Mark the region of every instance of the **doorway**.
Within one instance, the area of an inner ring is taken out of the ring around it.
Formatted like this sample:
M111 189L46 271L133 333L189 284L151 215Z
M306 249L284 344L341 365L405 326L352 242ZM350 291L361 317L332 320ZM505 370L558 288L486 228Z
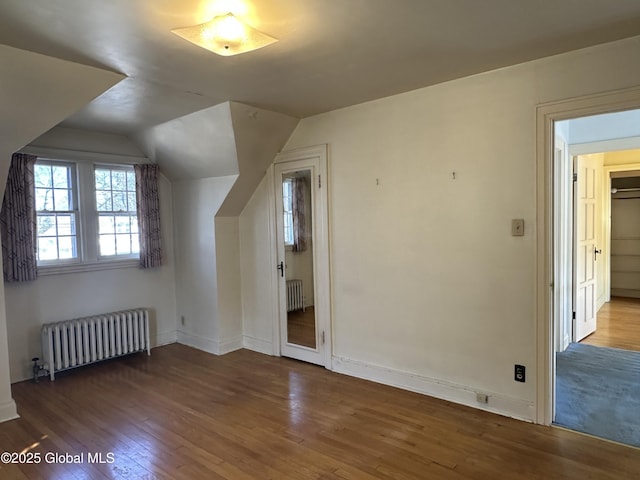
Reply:
M559 341L557 334L560 329L558 322L558 312L565 310L567 303L571 303L566 294L566 285L558 275L558 252L557 224L559 212L556 208L556 168L554 144L554 126L556 122L586 116L625 111L640 108L640 87L625 90L556 102L538 106L536 113L537 146L536 150L537 206L537 291L536 295L537 315L537 370L536 423L550 425L553 421L554 415L555 395L556 353ZM634 145L626 148L639 148Z
M279 333L280 355L331 368L331 338L328 241L327 168L326 145L281 153L276 159L274 168L275 226L278 290L278 315L276 329Z
M610 219L611 210L604 207L611 204L611 170L624 170L625 165L607 162L605 144L594 148L593 153L578 155L562 155L572 150L556 139L562 122L553 119L553 160L549 155L553 174L550 182L553 186L552 209L553 225L551 251L552 270L549 297L552 310L548 318L550 329L546 331L553 335L551 342L555 349L549 362L551 384L544 400L551 403L550 409L540 413L548 415L549 423L553 422L569 428L637 446L640 440L634 432L623 432L627 426L639 424L628 420L638 408L637 395L619 392L635 392L640 387L626 369L639 361L634 352L593 346L589 339L596 330L596 313L601 305L610 298L609 285L603 288L605 270L609 275L611 262L603 263L604 258L610 259L612 251L611 241L605 242L614 223ZM566 242L569 212L573 212L573 229L571 241ZM562 195L563 187L572 183L575 195ZM640 240L640 235L625 235L623 242ZM566 306L571 304L572 322L567 322ZM572 162L574 166L571 175L563 174ZM572 121L591 117L568 117ZM636 280L640 287L640 268ZM629 222L617 222L619 227ZM569 344L568 337L575 343Z

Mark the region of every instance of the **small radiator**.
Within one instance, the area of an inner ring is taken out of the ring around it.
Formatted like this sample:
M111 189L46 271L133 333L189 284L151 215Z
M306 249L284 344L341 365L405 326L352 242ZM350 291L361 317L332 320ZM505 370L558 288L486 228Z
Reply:
M303 284L301 280L286 280L287 298L287 312L301 309L305 311L304 299L304 295Z
M50 378L53 382L55 373L80 366L145 350L150 356L149 325L149 317L147 309L136 309L52 323L43 325L42 333L43 358L48 364Z

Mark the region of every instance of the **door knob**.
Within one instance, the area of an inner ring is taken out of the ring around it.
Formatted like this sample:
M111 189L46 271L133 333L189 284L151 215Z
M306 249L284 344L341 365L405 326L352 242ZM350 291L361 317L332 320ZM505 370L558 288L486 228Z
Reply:
M277 269L280 271L281 277L284 277L284 265L282 260L277 266Z
M602 253L602 250L600 249L594 248L594 261L597 261L597 255Z

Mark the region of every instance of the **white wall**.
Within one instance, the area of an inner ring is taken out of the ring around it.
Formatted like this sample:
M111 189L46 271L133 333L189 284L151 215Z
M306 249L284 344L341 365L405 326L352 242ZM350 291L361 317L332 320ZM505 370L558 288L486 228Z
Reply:
M240 254L242 305L243 343L246 348L273 355L277 350L273 340L277 334L272 327L277 301L277 291L274 284L274 277L276 273L276 261L271 252L270 237L273 228L274 213L268 200L269 193L273 188L273 180L267 175L262 180L244 209L239 219Z
M239 217L215 217L215 245L216 253L218 294L217 301L217 320L219 325L218 338L220 353L225 353L242 347L242 320L240 261L239 228Z
M482 74L332 112L302 120L285 148L289 149L327 143L330 151L331 263L334 365L336 369L530 420L535 417L536 339L535 283L536 235L535 108L537 104L640 84L640 39L635 38ZM268 203L265 190L260 199L257 192L240 220L243 251L254 249L268 234L264 229L264 217L257 218ZM267 339L272 322L267 310L252 304L252 318L244 323ZM243 288L246 275L264 275L256 283L269 284L265 268L242 262ZM525 218L525 237L511 237L509 227L513 218ZM527 383L513 382L513 370L516 363L527 366ZM490 394L488 406L475 404L475 390ZM256 296L243 293L243 303Z
M56 126L29 143L30 147L36 148L70 150L81 152L89 152L102 153L119 157L124 161L128 160L133 161L149 161L146 157L128 137L121 135L111 134Z
M237 177L233 175L224 177L177 181L173 185L175 254L176 266L176 289L178 330L177 335L178 341L216 354L221 352L221 329L217 314L218 294L215 219L215 215ZM180 320L184 316L184 326Z

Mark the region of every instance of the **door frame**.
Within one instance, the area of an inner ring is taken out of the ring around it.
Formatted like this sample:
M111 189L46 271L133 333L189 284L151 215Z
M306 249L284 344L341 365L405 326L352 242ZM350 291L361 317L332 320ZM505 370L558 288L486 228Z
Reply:
M270 198L269 203L271 232L270 230L273 273L277 274L278 252L278 237L276 225L276 191L278 181L275 177L275 166L283 163L310 160L318 161L318 173L320 177L321 187L317 190L315 198L318 208L313 211L316 216L314 236L314 278L316 314L317 330L325 332L324 359L323 367L332 370L333 339L332 330L332 313L330 279L329 222L329 193L327 144L280 152L276 157L268 172ZM282 306L278 279L276 280L272 292L274 296L272 321L273 335L273 351L275 356L282 356L280 314ZM312 186L317 185L318 179L311 178Z
M555 259L554 244L554 230L555 206L553 194L554 188L554 125L556 121L640 108L640 87L627 89L541 104L536 107L536 269L536 375L536 424L551 425L553 418L555 379L555 331L554 310L556 306L554 298L554 263Z

